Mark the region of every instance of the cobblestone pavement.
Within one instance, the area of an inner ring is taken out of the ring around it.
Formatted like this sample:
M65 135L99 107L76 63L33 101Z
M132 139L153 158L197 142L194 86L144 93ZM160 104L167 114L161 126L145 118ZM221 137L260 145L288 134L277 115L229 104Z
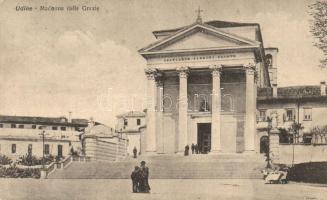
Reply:
M152 189L150 194L136 194L131 192L131 180L122 179L68 179L48 179L44 180L26 179L0 179L0 200L15 199L69 199L108 199L112 200L119 199L124 200L133 199L137 200L172 199L202 200L217 199L227 200L232 199L257 199L263 200L268 199L293 200L304 200L327 199L327 185L320 185L297 183L291 183L284 185L266 184L261 180L237 179L212 179L208 180L202 179L186 179L182 180L170 179L162 179L150 180L150 184Z

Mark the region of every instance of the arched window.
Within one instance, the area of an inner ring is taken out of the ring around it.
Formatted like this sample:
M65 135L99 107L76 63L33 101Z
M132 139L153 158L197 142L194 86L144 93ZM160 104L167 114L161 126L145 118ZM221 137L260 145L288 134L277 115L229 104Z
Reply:
M265 58L266 62L266 64L269 66L267 67L272 67L273 63L273 58L271 54L267 54Z

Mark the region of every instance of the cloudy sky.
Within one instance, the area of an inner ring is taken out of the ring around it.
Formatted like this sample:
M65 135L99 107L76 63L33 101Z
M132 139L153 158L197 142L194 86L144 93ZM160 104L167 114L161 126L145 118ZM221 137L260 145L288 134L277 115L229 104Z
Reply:
M278 86L297 85L313 85L327 79L327 72L317 67L322 54L312 44L313 39L309 31L310 18L307 5L314 1L280 0L276 1L262 0L233 1L225 0L193 0L87 0L23 0L19 1L9 0L0 0L0 114L15 115L46 116L58 116L67 115L68 111L72 111L74 117L88 118L92 117L96 120L112 126L115 122L115 115L128 110L142 110L145 91L144 60L137 54L137 50L154 41L151 31L156 30L179 27L193 23L196 17L195 9L200 5L203 10L203 21L220 20L242 22L255 22L260 23L265 47L279 47L278 64ZM28 6L37 7L42 6L64 6L77 5L96 6L100 8L99 12L90 11L86 12L79 11L75 12L15 11L16 6Z

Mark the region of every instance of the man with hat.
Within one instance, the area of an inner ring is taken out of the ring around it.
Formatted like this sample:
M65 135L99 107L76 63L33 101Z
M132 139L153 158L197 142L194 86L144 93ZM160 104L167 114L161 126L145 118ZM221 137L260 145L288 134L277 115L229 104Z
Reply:
M140 192L149 193L151 189L148 182L149 172L149 168L145 166L146 162L142 160L140 168L141 176L139 186L139 190Z

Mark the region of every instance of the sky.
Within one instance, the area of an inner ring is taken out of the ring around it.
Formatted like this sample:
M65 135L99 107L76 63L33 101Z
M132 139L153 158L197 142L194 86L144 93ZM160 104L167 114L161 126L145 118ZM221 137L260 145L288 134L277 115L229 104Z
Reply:
M174 28L192 24L196 18L196 9L201 5L203 21L217 20L241 22L251 22L260 24L265 47L279 47L278 60L278 86L307 85L317 85L320 81L327 80L327 70L318 67L322 54L317 48L312 46L313 38L309 30L311 17L308 12L308 5L315 1L281 0L270 1L266 0L112 0L0 0L0 115L46 116L52 117L67 116L70 110L75 118L91 118L113 127L116 115L129 110L143 110L144 106L144 100L146 89L146 79L144 73L145 61L136 51L156 40L151 31ZM16 11L16 6L30 6L38 8L42 6L80 6L99 7L99 11L42 11L38 10L28 11Z

